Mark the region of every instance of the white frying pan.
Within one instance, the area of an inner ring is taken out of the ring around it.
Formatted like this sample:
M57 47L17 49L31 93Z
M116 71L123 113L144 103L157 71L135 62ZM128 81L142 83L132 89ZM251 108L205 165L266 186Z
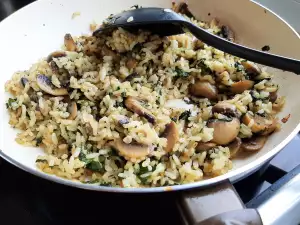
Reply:
M89 24L94 21L99 23L110 14L129 8L133 5L167 7L171 6L171 0L116 0L112 1L96 0L39 0L15 13L0 24L0 46L1 52L0 57L1 67L0 85L1 89L0 102L1 108L0 113L1 119L0 156L20 168L43 178L74 187L99 191L122 192L161 192L173 190L181 190L199 187L204 188L230 180L234 182L252 173L278 153L300 130L300 103L299 98L300 76L286 72L272 70L275 74L275 81L280 84L279 94L286 96L286 105L279 115L280 119L290 114L290 119L282 126L282 130L271 136L264 148L257 153L242 159L235 160L233 168L230 172L224 175L190 184L176 186L138 189L134 188L127 189L87 185L67 180L40 172L35 165L36 156L42 153L40 149L20 146L14 141L17 131L11 128L8 122L9 118L5 107L5 102L8 96L4 91L4 84L15 71L27 68L39 59L61 46L64 34L69 32L73 35L89 34ZM247 0L189 0L189 8L198 19L209 20L216 17L234 30L238 42L247 46L259 49L266 45L270 46L272 53L300 59L300 42L299 35L284 21L272 12L254 2ZM72 19L73 12L80 12L80 16Z

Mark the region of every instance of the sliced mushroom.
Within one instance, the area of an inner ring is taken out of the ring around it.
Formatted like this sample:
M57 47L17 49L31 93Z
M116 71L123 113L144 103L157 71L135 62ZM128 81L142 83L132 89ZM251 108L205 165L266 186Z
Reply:
M249 74L258 75L262 72L261 71L260 69L255 63L248 61L242 61L241 63L245 69L247 73L248 72Z
M139 160L143 160L150 152L150 148L149 146L133 143L128 144L124 143L121 139L117 139L112 145L119 153L121 155L127 159L133 162L135 162Z
M126 63L126 65L128 69L132 69L136 67L137 65L137 60L133 58L129 58Z
M198 152L202 152L207 151L217 146L217 144L212 142L198 142L198 145L196 147L196 151Z
M247 90L251 89L254 85L254 81L250 80L241 80L243 81L239 81L232 84L230 88L230 91L235 94L240 94L244 92L246 90Z
M229 148L230 152L230 158L231 158L235 157L237 153L238 153L241 148L242 142L240 138L238 137L236 137L227 147Z
M255 114L256 115L252 115L248 112L242 117L242 121L245 125L249 126L250 124L251 128L251 131L254 133L258 133L265 134L263 135L269 134L275 130L277 126L277 122L276 121L273 117L269 116L265 117Z
M74 120L76 118L77 114L77 106L76 102L72 101L68 106L68 111L70 114L68 118L68 120Z
M173 120L171 123L167 124L163 133L162 136L163 137L167 139L167 146L165 147L165 151L167 152L171 152L173 148L178 141L179 139L179 135L176 123Z
M20 81L23 87L25 87L28 82L29 82L27 78L22 77Z
M141 105L142 101L140 99L130 96L128 97L127 97L125 101L125 105L127 108L129 110L133 112L138 114L138 115L143 117L148 120L148 122L152 123L153 125L155 122L155 117L145 108Z
M213 85L206 81L198 81L191 85L190 85L189 89L189 93L194 96L197 97L203 97L207 98L211 100L213 100L217 98L218 92L216 86Z
M65 55L67 54L63 51L54 51L56 52L52 52L52 53L48 55L47 60L48 64L49 63L54 59L52 58L58 58L67 56Z
M263 148L264 145L267 139L267 136L255 136L253 137L248 139L244 139L242 144L241 146L242 150L247 151L258 151Z
M278 95L277 97L277 91L273 92L270 92L269 94L269 98L270 102L274 103L277 99Z
M212 108L212 113L219 113L223 114L227 116L235 117L239 117L240 116L235 105L222 101L224 102L219 102L215 105Z
M42 90L47 93L55 96L59 96L68 95L68 93L67 89L63 88L56 88L52 83L49 77L48 77L44 75L40 74L38 75L37 76L37 83L41 90Z
M237 136L239 132L240 126L240 122L237 118L233 118L231 121L221 120L212 120L208 121L207 126L207 127L212 128L214 128L213 137L212 142L213 142L219 145L226 145L233 141Z
M175 12L183 14L191 18L194 18L194 16L190 11L186 2L180 2L174 9Z
M76 44L71 35L72 34L66 34L64 37L64 44L66 48L67 51L76 51Z

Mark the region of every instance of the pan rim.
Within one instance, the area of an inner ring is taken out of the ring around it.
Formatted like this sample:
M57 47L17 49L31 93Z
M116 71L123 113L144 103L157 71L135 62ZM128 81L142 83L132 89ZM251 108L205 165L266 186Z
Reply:
M193 183L176 185L172 186L155 187L145 188L132 188L110 187L100 186L98 185L86 184L69 180L52 175L47 174L35 168L23 165L16 160L12 158L6 154L0 149L0 155L3 159L17 167L29 173L41 178L57 183L86 190L107 192L130 193L154 193L170 191L177 191L190 189L197 188L204 188L210 185L215 185L226 180L236 177L240 175L249 173L253 170L267 161L274 156L290 142L297 134L300 130L300 124L299 122L295 129L279 144L271 150L265 154L258 158L252 162L237 169L230 171L223 175L205 180L198 181ZM300 39L300 36L295 29L282 18L271 10L259 3L255 2L251 0L251 2L266 10L271 13L280 20L291 29L296 36ZM46 0L39 0L30 4L15 12L9 16L0 23L0 31L2 24L6 23L10 18L32 6L42 1L48 1Z

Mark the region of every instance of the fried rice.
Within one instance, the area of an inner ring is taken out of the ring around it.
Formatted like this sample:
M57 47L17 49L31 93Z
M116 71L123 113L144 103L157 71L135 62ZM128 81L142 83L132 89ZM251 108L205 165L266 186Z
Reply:
M241 151L258 151L264 144L268 135L279 128L275 115L284 104L284 97L277 97L278 86L272 82L272 75L250 62L230 55L206 45L189 33L174 36L162 37L141 30L133 34L119 27L109 33L90 36L73 37L69 34L65 35L63 49L52 53L31 66L28 70L16 72L4 87L13 96L6 101L11 126L22 131L15 138L19 144L26 146L34 146L42 148L45 154L36 159L36 166L44 172L65 178L90 184L124 187L149 187L173 185L193 182L227 173L233 166L232 159ZM214 19L209 24L184 16L189 20L215 34L233 41L233 34L227 26L221 25Z

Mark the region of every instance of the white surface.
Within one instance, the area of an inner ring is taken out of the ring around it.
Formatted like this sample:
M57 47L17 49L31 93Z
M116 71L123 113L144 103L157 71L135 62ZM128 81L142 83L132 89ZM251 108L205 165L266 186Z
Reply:
M1 72L0 81L1 91L0 102L3 107L8 95L4 92L4 84L16 70L27 69L33 63L50 52L57 49L62 45L64 34L68 32L73 35L88 34L89 24L93 21L99 22L110 14L126 9L135 4L137 0L129 0L125 1L119 0L114 1L86 0L40 0L24 8L3 21L0 25ZM271 51L277 53L293 57L300 58L300 40L293 30L271 13L247 0L189 0L190 8L196 17L206 20L216 16L224 23L230 25L240 42L259 49L266 44L271 45ZM261 151L246 158L235 160L233 170L225 175L196 183L171 187L175 189L188 188L219 182L230 177L232 181L253 170L270 158L286 145L297 133L299 129L300 113L300 100L298 102L300 77L289 73L274 71L276 75L276 80L280 85L279 93L287 97L287 104L280 116L292 115L289 121L283 126L282 130L271 137ZM9 161L30 172L45 178L70 185L98 190L128 191L149 191L145 189L130 189L124 190L78 184L40 173L35 167L35 158L41 151L36 148L26 148L19 145L14 141L17 132L8 125L8 115L4 106L0 111L1 124L0 148L3 152L1 154ZM143 0L138 3L143 6L153 6L170 7L170 0ZM82 14L72 20L72 14L78 11ZM165 188L153 188L151 191L161 191Z
M300 21L299 23L300 17L300 0L256 0L256 1L261 3L266 6L270 9L274 11L288 22L300 33Z

